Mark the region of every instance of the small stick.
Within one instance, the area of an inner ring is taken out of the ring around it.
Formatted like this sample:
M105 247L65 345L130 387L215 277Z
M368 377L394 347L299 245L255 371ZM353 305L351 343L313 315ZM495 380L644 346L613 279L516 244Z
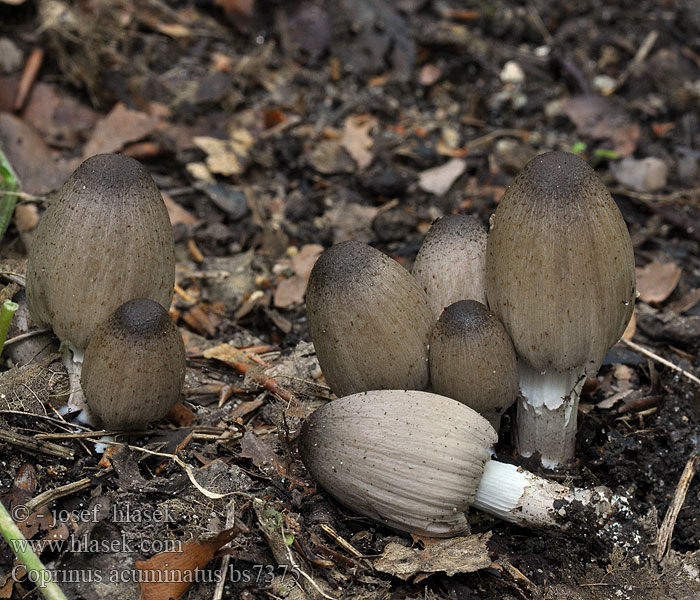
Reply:
M54 501L82 490L88 488L92 485L90 478L84 478L77 481L42 493L29 500L25 505L28 514L32 514L40 508ZM39 515L41 518L43 515Z
M45 441L40 441L28 436L23 435L12 431L6 431L0 430L0 442L8 443L25 450L39 452L60 458L74 459L74 452L73 450L60 445Z
M652 30L645 38L636 53L633 59L623 71L610 89L606 91L606 95L611 95L626 82L634 69L645 60L658 38L658 31Z
M364 558L363 554L360 552L346 540L336 532L333 527L326 523L321 523L320 526L321 530L340 546L343 548L353 556L359 559Z
M32 337L38 335L52 331L51 328L45 327L32 330L18 335L6 340L4 345L7 346Z
M15 111L21 110L32 88L42 64L44 55L43 49L39 48L35 48L29 56L25 64L18 87L13 107Z
M230 561L230 554L227 553L223 556L219 573L224 574L219 579L216 586L213 600L222 600L225 584L227 579L226 574L227 574ZM236 523L235 512L235 500L231 500L226 511L226 522L225 529L230 529L234 527ZM231 542L224 545L224 549L231 547Z
M677 519L679 513L685 501L686 495L695 473L700 458L697 447L691 454L681 475L680 479L657 536L656 547L656 557L657 561L661 562L670 548L670 543L672 535Z
M678 366L648 349L629 340L622 338L620 342L633 350L653 360L678 372L686 378L700 386L700 379L686 370Z

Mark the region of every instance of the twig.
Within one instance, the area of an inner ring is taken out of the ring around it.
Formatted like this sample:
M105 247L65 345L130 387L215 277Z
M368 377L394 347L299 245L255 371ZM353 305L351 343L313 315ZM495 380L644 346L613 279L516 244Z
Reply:
M33 49L26 62L24 67L18 87L13 107L14 111L19 111L23 106L33 86L43 61L44 53L43 49L38 47Z
M360 552L346 540L335 531L335 529L326 523L321 523L320 526L321 530L332 539L340 546L356 558L364 558L363 554Z
M526 141L530 134L530 132L522 129L497 129L477 138L476 138L465 143L462 149L465 150L470 150L479 146L490 143L490 142L499 137L516 137Z
M657 561L661 562L670 548L670 542L677 519L679 513L685 501L686 495L695 473L699 460L698 450L696 447L693 451L684 468L670 504L658 533L656 544L656 557Z
M13 191L3 190L3 194L6 195L13 196L21 200L38 202L43 203L48 203L51 197L45 196L34 195L26 192L17 191Z
M691 188L677 191L667 194L654 194L637 192L623 188L610 188L611 193L642 201L646 204L651 205L662 206L675 203L680 200L700 198L700 188Z
M604 95L611 95L620 87L624 85L634 70L644 61L654 45L659 35L657 31L652 30L645 38L636 53L633 59L622 72L611 88L607 89Z
M36 587L46 600L68 600L53 580L50 573L45 567L13 520L2 503L0 501L0 531L13 552L26 568L28 573L32 573L36 581L41 584Z
M84 478L75 482L50 490L48 490L34 497L25 504L27 514L31 514L43 506L58 499L72 494L90 487L92 483L90 478Z
M219 579L216 586L213 600L222 600L225 585L227 577L226 577L230 561L230 554L226 553L222 558L221 566L219 571L222 575ZM227 507L226 514L226 522L225 529L229 529L235 526L236 521L235 516L235 501L231 500ZM231 543L230 541L223 548L230 547Z
M45 333L53 331L50 329L52 328L45 327L36 329L18 335L6 340L4 345L7 346L21 341L28 338Z
M25 450L39 452L60 458L71 459L75 458L73 450L60 445L45 441L35 440L34 438L17 433L13 431L6 431L0 430L0 442L8 443Z
M620 342L633 350L649 358L680 373L680 374L696 384L700 386L700 379L686 370L678 366L648 349L629 340L622 338Z

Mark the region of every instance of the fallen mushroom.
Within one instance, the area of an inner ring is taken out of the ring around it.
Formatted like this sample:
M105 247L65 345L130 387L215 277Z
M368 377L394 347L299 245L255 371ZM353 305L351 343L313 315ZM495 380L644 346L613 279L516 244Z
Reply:
M104 427L111 429L139 429L151 422L163 418L177 402L182 389L185 373L185 349L180 333L165 309L156 301L141 298L128 301L120 306L96 331L86 349L82 373L81 382L91 413L95 415Z
M372 389L424 389L428 384L428 342L433 320L426 296L410 273L388 256L366 244L349 240L325 250L313 267L306 292L306 308L311 335L322 370L331 389L339 396Z
M633 250L627 227L612 197L590 166L578 156L562 152L549 152L533 158L507 188L498 206L488 238L486 262L488 303L509 333L519 357L521 399L518 412L517 438L520 451L525 457L539 451L543 465L554 466L570 459L574 453L578 399L586 376L595 376L608 349L618 341L631 317L635 296L635 275Z
M516 400L518 393L518 376L517 359L512 342L498 318L481 303L474 300L462 300L447 307L435 325L431 334L429 354L430 374L433 391L441 395L458 400L470 407L486 418L495 429L499 428L501 415Z
M485 260L487 233L483 226L475 217L457 214L445 216L437 220L428 231L416 257L412 272L427 296L436 321L445 308L456 301L470 299L486 303L485 282Z
M314 412L303 425L299 445L302 460L315 480L340 502L358 513L399 531L434 537L449 537L469 531L465 513L470 505L505 520L527 526L570 526L575 511L567 511L572 506L598 519L611 513L615 508L608 489L582 490L572 489L536 476L517 467L491 460L489 447L497 441L497 434L485 419L469 407L455 400L434 394L412 390L380 390L360 393L332 401Z
M62 352L71 380L71 407L78 408L82 406L78 385L83 352L95 330L121 304L133 298L150 298L167 308L172 298L175 273L174 243L168 213L159 191L146 169L135 159L113 154L102 154L86 159L68 178L44 214L34 235L28 258L26 283L27 301L31 317L36 324L49 324L62 343Z

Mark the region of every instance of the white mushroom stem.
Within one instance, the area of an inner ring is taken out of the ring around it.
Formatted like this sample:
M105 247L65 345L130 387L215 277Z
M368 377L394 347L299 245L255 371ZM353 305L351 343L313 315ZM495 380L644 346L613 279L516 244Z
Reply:
M533 368L523 361L519 361L519 376L521 396L519 400L517 418L517 444L522 456L531 456L536 452L540 452L542 465L548 468L552 468L571 459L574 455L578 405L581 391L585 378L585 372L583 367L564 372L552 370L542 371Z
M84 349L77 349L70 342L62 341L60 348L61 356L69 378L69 387L70 393L68 401L65 408L66 411L80 411L74 420L75 423L83 425L92 425L94 422L89 412L85 396L82 390L81 383L81 377L84 355Z
M540 477L513 465L491 460L486 463L484 473L476 493L473 507L504 520L528 527L564 527L571 524L570 515L567 510L573 503L580 503L580 507L592 509L599 515L607 516L616 511L615 502L609 489L601 486L593 489L585 489L571 488Z

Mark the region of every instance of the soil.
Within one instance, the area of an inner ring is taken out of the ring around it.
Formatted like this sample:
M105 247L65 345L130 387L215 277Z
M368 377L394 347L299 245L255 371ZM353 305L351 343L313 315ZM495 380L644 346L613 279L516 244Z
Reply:
M30 332L23 290L27 251L39 217L65 177L88 155L120 151L144 162L166 198L176 240L178 289L170 312L185 339L188 366L184 395L167 419L144 432L117 436L104 458L95 452L96 430L67 423L61 411L69 384L51 334L33 335L5 347L0 370L0 444L0 498L32 541L57 541L39 552L68 598L241 598L610 599L700 598L700 480L679 487L696 469L700 414L697 353L700 342L700 16L696 0L520 2L362 1L116 0L10 2L0 0L0 147L21 180L22 192L0 251L0 300L12 298L21 305L8 337ZM351 238L372 244L410 269L428 227L439 216L452 213L474 214L486 227L507 184L533 155L549 149L575 150L590 162L611 191L628 225L635 250L639 291L634 328L609 352L597 378L586 381L580 407L576 459L555 471L544 471L536 460L517 456L511 433L514 408L503 417L497 457L576 487L607 486L628 504L613 519L582 518L563 530L528 530L472 512L472 534L487 534L490 566L471 572L426 572L419 564L405 581L378 568L394 542L430 552L434 541L402 536L349 512L315 485L299 459L295 443L303 418L331 397L313 352L302 299L310 269L323 247ZM18 572L8 545L0 545L0 598L21 598L34 589L32 579ZM135 578L161 571L170 559L185 574L199 567L195 583L136 584ZM658 530L676 494L680 506L668 550L657 561ZM227 579L219 596L215 589L223 561L228 561ZM640 354L639 345L671 364ZM47 499L38 495L57 488L63 493ZM20 445L20 435L36 440L30 447Z

